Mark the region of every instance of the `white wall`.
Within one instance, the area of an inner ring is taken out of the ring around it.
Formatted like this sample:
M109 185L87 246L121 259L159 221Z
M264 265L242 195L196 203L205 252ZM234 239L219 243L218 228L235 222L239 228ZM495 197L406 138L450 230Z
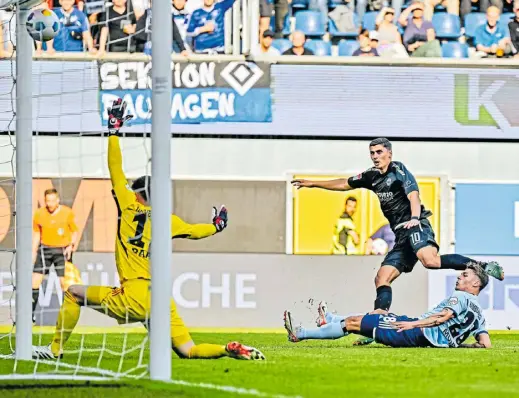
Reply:
M367 141L271 140L201 139L186 139L172 140L172 175L180 178L218 179L237 178L266 179L283 179L287 171L359 172L370 166ZM451 179L498 180L519 181L519 169L516 165L519 143L454 143L432 142L394 142L394 159L403 161L417 175L447 175ZM107 139L99 137L35 137L34 142L34 157L33 170L35 176L64 176L107 177L106 152ZM122 144L125 170L129 177L144 174L150 155L149 140L138 138L122 138ZM7 137L0 137L0 174L11 175L10 160L13 152Z

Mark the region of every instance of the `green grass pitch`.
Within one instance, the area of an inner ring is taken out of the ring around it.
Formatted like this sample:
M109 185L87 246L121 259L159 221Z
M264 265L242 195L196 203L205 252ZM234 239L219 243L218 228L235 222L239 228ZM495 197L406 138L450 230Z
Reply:
M109 383L56 381L0 381L2 397L134 397L209 397L240 396L235 392L220 391L210 386L202 387L199 383L247 389L241 396L332 397L472 397L519 397L519 334L507 333L491 334L494 346L491 350L475 349L394 349L376 345L361 347L352 347L353 336L334 341L308 341L295 344L289 343L284 334L266 333L193 333L195 342L225 343L234 339L259 348L268 357L266 362L239 361L226 358L215 360L180 360L173 354L173 366L172 379L190 383L190 385L154 383L148 380L127 381L114 381ZM106 347L120 352L123 340L120 334L107 334ZM118 357L105 354L100 365L105 369L116 370L121 364ZM98 353L83 351L81 366L97 367ZM85 335L83 342L85 349L99 347L103 339L102 335ZM122 370L134 366L138 358L138 352L125 355ZM0 374L12 373L14 360L0 360ZM128 334L127 347L139 345L144 334ZM33 373L34 363L18 363L18 373ZM78 349L81 342L80 336L74 334L67 348ZM7 339L0 341L0 353L8 352ZM72 364L78 361L77 355L69 355L62 360ZM51 370L40 364L39 371ZM51 335L43 335L46 343Z

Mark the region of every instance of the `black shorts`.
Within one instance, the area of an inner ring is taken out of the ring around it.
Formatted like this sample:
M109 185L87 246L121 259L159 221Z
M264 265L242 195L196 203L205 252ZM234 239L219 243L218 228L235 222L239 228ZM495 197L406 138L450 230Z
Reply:
M427 219L420 220L420 225L407 230L408 229L398 229L395 234L396 240L395 245L391 251L386 256L381 265L387 265L395 267L402 273L407 273L412 271L418 259L416 253L421 249L428 246L432 246L439 249L439 246L436 241L434 232L430 223Z
M267 0L260 0L259 4L260 6L260 17L265 17L271 18L273 14L273 4Z
M52 265L54 265L55 273L60 277L65 277L65 266L66 260L64 254L65 248L57 247L48 247L40 246L37 253L36 263L35 263L33 272L40 273L44 275L48 274Z

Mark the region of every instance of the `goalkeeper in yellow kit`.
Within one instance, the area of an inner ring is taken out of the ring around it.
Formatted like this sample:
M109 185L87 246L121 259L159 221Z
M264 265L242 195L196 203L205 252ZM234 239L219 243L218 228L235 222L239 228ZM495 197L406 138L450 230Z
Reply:
M116 319L120 323L143 322L147 327L151 304L150 285L151 281L149 255L151 240L151 209L148 203L150 196L150 176L144 176L137 179L129 186L122 168L122 158L119 143L119 130L132 115L124 116L126 104L119 98L108 111L109 117L108 162L113 191L118 209L118 224L115 254L117 269L121 283L120 287L74 285L69 287L65 294L63 304L59 313L54 338L49 346L33 346L33 357L44 359L56 358L62 355L64 347L79 319L81 305L88 305ZM257 349L233 342L226 345L206 344L195 345L182 319L178 314L175 302L171 299L171 317L170 324L173 350L182 358L202 358L209 359L227 356L238 359L255 360L265 359L264 355ZM200 239L211 236L223 230L227 224L227 211L223 206L219 212L213 207L213 223L192 225L185 222L175 215L171 215L171 230L172 238Z

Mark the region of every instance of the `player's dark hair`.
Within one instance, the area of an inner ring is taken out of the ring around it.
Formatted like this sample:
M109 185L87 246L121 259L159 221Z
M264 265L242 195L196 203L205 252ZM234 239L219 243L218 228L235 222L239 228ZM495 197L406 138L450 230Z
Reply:
M146 202L149 202L151 189L151 177L149 176L142 176L133 181L133 182L131 186L132 190L135 192L140 194Z
M483 268L479 264L473 263L475 264L469 264L466 269L471 269L476 275L480 281L480 291L481 291L487 286L489 282L489 278L488 275Z
M54 194L58 196L59 196L58 191L54 188L50 188L52 189L48 189L44 191L44 197L48 196L46 195L50 195Z
M357 199L355 197L351 196L347 197L347 198L345 202L346 203L350 201L357 202Z
M391 151L392 149L392 145L390 141L386 138L379 138L372 140L369 145L370 147L378 145L381 145L387 149Z

